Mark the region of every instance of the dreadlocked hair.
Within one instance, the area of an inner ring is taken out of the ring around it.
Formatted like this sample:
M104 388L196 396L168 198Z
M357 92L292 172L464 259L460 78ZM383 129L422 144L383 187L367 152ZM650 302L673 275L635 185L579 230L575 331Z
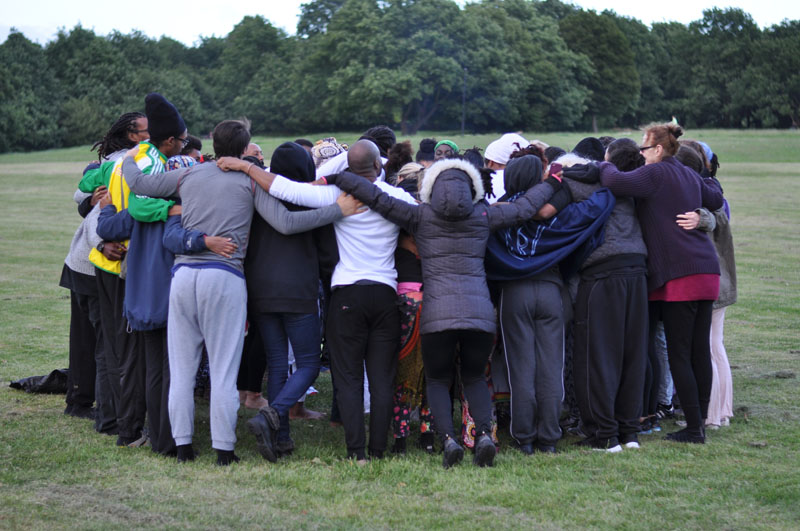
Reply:
M478 169L484 189L484 198L496 197L493 192L492 183L492 176L494 172L491 168L483 167Z
M92 146L91 151L97 150L100 160L117 151L134 147L137 144L128 138L128 134L136 130L135 120L146 117L144 113L138 112L131 112L124 114L117 119L105 135L102 140L98 141Z
M519 145L517 144L518 149L511 154L508 161L528 155L532 155L540 159L543 168L546 168L549 163L545 155L544 151L541 147L534 144L531 144L524 148L519 148Z

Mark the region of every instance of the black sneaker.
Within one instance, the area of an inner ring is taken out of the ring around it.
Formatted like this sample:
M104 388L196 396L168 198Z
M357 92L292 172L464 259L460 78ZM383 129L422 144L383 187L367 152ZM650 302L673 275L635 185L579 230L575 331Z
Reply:
M664 438L670 441L684 443L701 444L705 444L705 436L702 428L689 429L688 427L681 430L667 434Z
M622 452L623 449L619 442L618 437L612 437L608 438L595 438L591 445L592 449L596 451L600 451L608 453L617 453Z
M72 405L71 407L67 405L67 410L65 410L65 414L77 418L81 418L95 420L95 409L90 406Z
M494 459L496 455L496 448L490 436L484 432L475 441L473 463L480 467L492 467L494 463Z
M549 445L541 443L536 443L534 446L535 453L554 454L558 453L554 445Z
M427 453L431 455L435 453L434 438L434 434L429 431L422 434L419 439L417 445Z
M270 406L265 406L253 417L247 421L248 430L255 436L259 452L264 458L273 463L277 461L277 456L275 450L277 443L277 431L279 427L279 417L277 412Z
M238 463L241 459L237 456L236 456L233 450L229 451L220 450L216 450L217 454L217 465L222 466L227 466L233 463Z
M534 447L532 443L527 443L523 444L519 444L519 451L525 455L532 455L534 452Z
M443 468L448 469L456 464L460 463L463 458L464 452L463 448L455 440L450 437L447 437L444 442L443 447Z
M190 461L194 461L197 455L191 444L184 445L180 445L176 446L176 458L178 463L184 463Z
M658 403L656 411L656 415L658 419L671 418L675 417L675 410L673 404L662 404Z
M406 442L406 437L401 437L395 439L391 450L393 454L400 455L405 455L407 451Z
M286 457L291 455L295 449L295 445L294 441L290 438L282 440L278 440L274 447L274 450L278 458L279 457Z
M630 434L624 434L620 436L619 441L622 446L626 449L639 449L640 447L638 440L638 435L634 433Z

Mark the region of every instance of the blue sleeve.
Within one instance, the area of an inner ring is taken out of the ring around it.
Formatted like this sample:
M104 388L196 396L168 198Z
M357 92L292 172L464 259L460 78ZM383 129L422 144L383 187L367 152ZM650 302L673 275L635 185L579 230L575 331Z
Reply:
M181 224L181 215L169 216L166 222L162 242L165 248L174 254L193 254L207 250L204 239L205 233L198 231L185 229Z
M103 240L108 241L119 242L129 239L132 233L134 221L126 209L118 213L113 205L108 205L102 209L99 215L96 232Z

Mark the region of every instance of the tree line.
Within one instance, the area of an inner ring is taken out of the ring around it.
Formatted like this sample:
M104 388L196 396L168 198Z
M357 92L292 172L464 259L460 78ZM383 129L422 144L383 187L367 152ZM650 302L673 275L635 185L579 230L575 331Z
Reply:
M711 9L703 12L703 18L686 25L674 22L648 25L607 10L599 14L554 0L484 0L461 7L451 0L313 0L303 5L296 35L290 36L261 16L246 16L225 37L208 37L190 48L168 37L153 39L140 32L101 36L78 25L42 46L13 30L0 48L0 152L30 150L83 144L96 140L121 113L142 108L145 93L160 91L178 106L192 134L204 134L224 118L248 117L256 134L353 130L384 122L409 135L423 129L481 132L517 130L560 131L634 126L675 116L686 126L735 128L796 127L800 124L800 21L788 21L762 30L742 9Z

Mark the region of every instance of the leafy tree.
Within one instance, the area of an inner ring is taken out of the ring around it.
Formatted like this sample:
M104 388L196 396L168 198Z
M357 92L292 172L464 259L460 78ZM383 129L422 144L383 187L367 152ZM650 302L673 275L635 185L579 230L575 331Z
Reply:
M48 67L44 51L39 45L30 41L21 33L12 28L7 40L0 46L0 152L12 150L30 150L43 149L59 145L61 141L58 124L59 118L60 91L51 71Z
M587 81L587 85L591 92L587 105L587 114L590 119L593 131L598 131L598 123L608 126L615 125L620 118L631 106L638 103L640 83L629 42L610 16L597 14L592 11L581 11L568 16L559 22L560 33L571 50L586 56L591 60L594 72Z
M297 34L301 36L307 37L324 33L334 14L345 4L346 0L313 0L301 5L301 13L297 28Z

